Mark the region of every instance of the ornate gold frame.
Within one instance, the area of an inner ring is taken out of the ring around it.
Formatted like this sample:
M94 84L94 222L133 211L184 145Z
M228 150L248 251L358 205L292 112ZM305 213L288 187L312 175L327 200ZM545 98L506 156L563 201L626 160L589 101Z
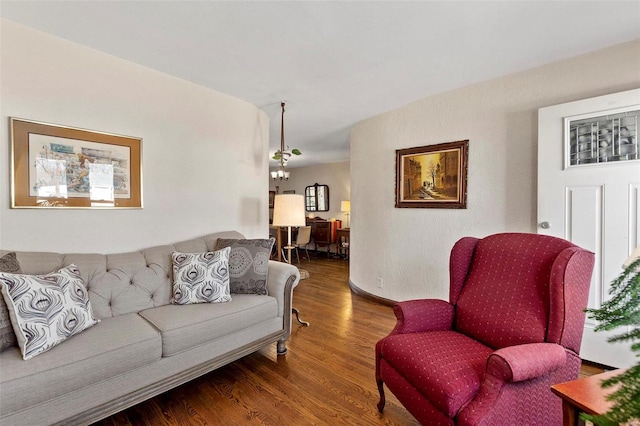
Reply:
M396 150L396 208L453 208L466 209L467 189L468 139L454 142L404 149Z

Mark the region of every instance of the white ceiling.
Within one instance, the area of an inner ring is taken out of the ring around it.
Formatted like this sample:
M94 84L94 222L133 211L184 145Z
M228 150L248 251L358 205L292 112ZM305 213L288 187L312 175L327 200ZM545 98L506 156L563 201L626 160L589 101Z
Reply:
M347 160L349 155L348 134L352 124L431 95L640 38L640 1L357 1L282 2L158 1L2 1L0 11L2 17L245 100L260 107L271 117L271 154L280 146L280 100L286 101L285 136L287 145L301 150L304 155L291 159L290 167Z

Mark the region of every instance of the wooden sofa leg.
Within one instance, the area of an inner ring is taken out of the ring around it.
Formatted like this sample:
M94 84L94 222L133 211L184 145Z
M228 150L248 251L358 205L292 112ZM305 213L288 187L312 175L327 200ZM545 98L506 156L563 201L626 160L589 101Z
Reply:
M380 399L377 405L378 410L381 414L383 411L386 403L385 396L383 382L382 380L378 380L377 383Z
M284 355L287 353L286 340L287 339L277 340L277 355Z

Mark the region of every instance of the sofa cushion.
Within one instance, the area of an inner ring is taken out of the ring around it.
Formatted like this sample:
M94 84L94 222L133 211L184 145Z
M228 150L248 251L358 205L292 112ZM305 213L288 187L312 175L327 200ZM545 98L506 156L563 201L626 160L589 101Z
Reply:
M229 289L229 257L230 247L213 252L197 253L184 253L176 252L172 253L173 271L173 296L171 303L182 305L198 303L217 303L226 302L231 300Z
M254 294L267 295L267 283L268 263L275 239L274 238L264 239L224 239L222 238L217 240L216 247L216 251L226 247L231 247L231 251L229 260L230 280L231 293L240 294Z
M0 294L0 352L1 352L10 347L17 345L17 340L11 322L8 309L3 297ZM10 252L0 258L0 272L19 274L21 273L20 265L17 259L15 252Z
M487 357L492 353L492 349L466 336L454 331L434 331L434 332L399 334L389 336L381 341L380 352L383 359L403 377L404 377L441 412L453 419L461 408L473 398L479 389L484 372Z
M0 354L0 413L11 413L74 391L148 364L161 358L161 342L159 332L137 314L133 313L104 319L93 327L67 340L61 344L27 362L21 359L18 348L12 348Z
M70 337L94 325L98 322L94 317L87 291L76 265L70 265L55 272L40 276L0 273L0 284L3 296L8 308L15 333L24 359L27 360L54 347Z
M217 304L168 305L141 311L140 315L156 327L162 335L162 356L170 356L203 344L272 319L277 317L277 304L276 299L270 296L246 295L235 295L230 302Z

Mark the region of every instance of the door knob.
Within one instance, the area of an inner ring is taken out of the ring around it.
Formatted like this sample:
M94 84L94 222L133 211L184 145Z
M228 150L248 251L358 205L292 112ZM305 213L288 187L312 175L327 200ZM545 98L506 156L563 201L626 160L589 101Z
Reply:
M540 227L543 229L550 229L551 227L550 223L546 221L545 221L541 223L540 222Z

